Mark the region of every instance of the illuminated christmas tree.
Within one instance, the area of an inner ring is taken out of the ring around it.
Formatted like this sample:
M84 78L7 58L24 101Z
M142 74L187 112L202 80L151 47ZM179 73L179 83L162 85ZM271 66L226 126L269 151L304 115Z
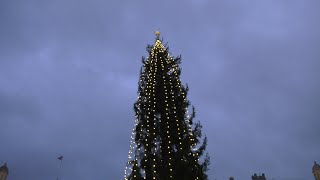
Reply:
M181 60L181 56L173 57L169 54L167 45L166 47L159 38L160 32L157 31L155 45L148 45L147 50L150 55L146 58L142 58L143 66L140 71L140 79L138 85L138 92L139 96L134 105L135 117L135 125L131 137L131 141L127 165L126 166L124 180L138 180L142 179L151 180L155 179L160 180L202 180L207 179L206 171L208 170L209 160L209 154L204 155L207 143L206 136L201 142L201 126L200 122L194 123L195 111L194 107L192 107L190 115L188 111L191 103L187 100L188 86L183 86L180 79L181 70L179 66Z

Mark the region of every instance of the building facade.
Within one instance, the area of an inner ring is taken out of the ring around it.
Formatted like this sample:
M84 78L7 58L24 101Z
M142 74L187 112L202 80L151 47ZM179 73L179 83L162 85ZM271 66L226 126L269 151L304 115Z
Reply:
M8 167L7 167L6 163L1 167L0 168L0 180L6 180L9 173Z
M252 180L266 180L265 174L263 172L262 175L259 175L255 174L252 176Z
M314 161L314 165L312 169L312 172L315 178L315 180L320 180L320 165L315 162Z

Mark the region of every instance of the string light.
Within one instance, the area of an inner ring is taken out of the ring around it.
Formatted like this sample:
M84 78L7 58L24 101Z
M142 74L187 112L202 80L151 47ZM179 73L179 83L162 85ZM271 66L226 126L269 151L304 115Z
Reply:
M139 152L143 151L146 163L150 157L147 157L148 152L153 153L152 164L151 168L149 172L152 172L152 179L156 179L157 170L156 157L156 152L161 150L161 143L157 144L157 131L156 127L157 116L156 112L157 104L155 91L158 60L160 60L160 67L163 72L165 71L165 67L171 67L168 72L169 73L168 80L164 75L163 78L164 96L165 110L164 117L158 117L159 123L164 119L165 126L165 130L167 137L168 166L170 179L174 169L172 165L172 157L171 152L175 152L175 148L171 148L173 143L177 142L170 135L171 129L170 124L174 122L174 126L176 127L178 135L178 146L177 150L182 150L183 144L182 132L186 133L186 128L188 131L189 135L188 135L191 151L195 161L198 161L198 153L194 152L196 151L194 137L190 119L186 108L184 112L187 116L185 123L178 120L175 96L181 95L184 103L188 102L187 101L185 94L181 85L181 81L177 73L179 67L175 63L172 57L168 54L163 60L162 56L158 58L159 53L164 53L166 49L158 38L157 39L147 59L143 65L141 76L139 82L139 86L143 89L139 93L137 108L147 109L147 114L145 118L146 122L144 127L144 123L138 121L144 119L144 118L137 115L141 113L136 111L136 118L134 127L131 136L128 160L125 170L125 180L127 180L128 171L132 172L132 167L139 164L137 157L132 155L133 152ZM139 139L136 144L134 137L136 134L135 129L136 131L138 125L140 125L140 135L144 135L146 148L136 148L141 147ZM173 91L175 85L179 89L178 93ZM143 178L146 179L146 173L143 169ZM133 159L138 163L132 165ZM169 108L169 101L173 105ZM197 169L197 162L194 169ZM197 175L195 179L200 179ZM173 77L169 74L173 73ZM145 129L146 134L142 130ZM133 172L137 172L135 168ZM170 119L171 116L174 119ZM148 168L144 166L145 169Z

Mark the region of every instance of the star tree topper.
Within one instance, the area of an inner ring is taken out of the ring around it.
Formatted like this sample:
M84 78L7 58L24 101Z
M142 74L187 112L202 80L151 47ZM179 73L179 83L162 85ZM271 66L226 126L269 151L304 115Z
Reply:
M160 31L155 31L155 34L158 38L160 35Z

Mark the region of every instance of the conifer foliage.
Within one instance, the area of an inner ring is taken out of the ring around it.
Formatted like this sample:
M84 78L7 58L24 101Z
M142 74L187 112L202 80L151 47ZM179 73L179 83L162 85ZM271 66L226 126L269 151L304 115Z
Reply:
M176 57L172 57L169 53L168 47L163 45L158 35L155 43L147 46L148 58L142 58L143 66L140 71L140 79L138 83L138 92L139 96L137 100L134 104L135 118L135 125L131 137L129 154L124 177L125 180L139 180L143 179L150 180L204 180L208 179L206 172L208 168L210 158L208 154L204 154L207 144L207 137L202 138L201 127L200 121L194 123L195 111L195 107L189 108L191 103L187 100L188 86L182 85L180 78L181 69L179 67L181 56ZM187 112L191 109L191 113Z

